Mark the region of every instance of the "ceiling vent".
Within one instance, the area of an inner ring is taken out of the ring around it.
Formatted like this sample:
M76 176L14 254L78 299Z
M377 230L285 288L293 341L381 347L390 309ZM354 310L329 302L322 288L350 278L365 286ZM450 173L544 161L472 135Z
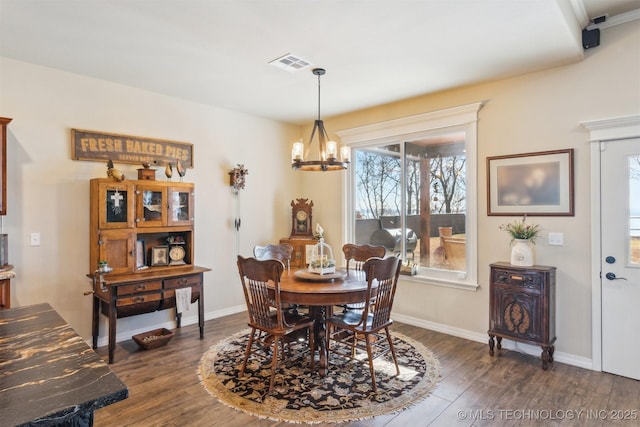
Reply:
M299 56L289 53L268 63L279 68L285 70L289 72L294 72L302 70L308 68L311 64L310 62L299 57Z

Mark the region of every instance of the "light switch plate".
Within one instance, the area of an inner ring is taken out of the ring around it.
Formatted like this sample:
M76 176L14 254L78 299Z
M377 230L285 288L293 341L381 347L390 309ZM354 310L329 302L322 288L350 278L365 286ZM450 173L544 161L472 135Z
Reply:
M32 232L30 236L30 245L33 246L40 246L41 242L40 237L40 233L38 232Z
M561 232L549 232L548 235L548 243L549 245L553 245L562 246L563 244L563 233Z

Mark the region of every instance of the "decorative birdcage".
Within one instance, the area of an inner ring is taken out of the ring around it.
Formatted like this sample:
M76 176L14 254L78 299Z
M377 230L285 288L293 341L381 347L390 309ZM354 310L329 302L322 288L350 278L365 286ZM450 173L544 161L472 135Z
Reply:
M314 247L311 256L308 271L312 273L320 274L321 275L335 273L336 267L335 269L336 264L331 247L325 243L323 238L320 238L318 243Z

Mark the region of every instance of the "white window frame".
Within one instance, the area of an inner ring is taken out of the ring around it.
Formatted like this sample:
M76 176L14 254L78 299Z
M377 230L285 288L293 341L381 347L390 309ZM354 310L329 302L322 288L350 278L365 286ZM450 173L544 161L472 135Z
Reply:
M467 179L466 222L466 272L455 272L422 267L417 276L401 276L402 280L474 291L478 290L477 273L477 219L478 215L477 196L478 181L477 170L477 130L478 112L484 103L479 102L470 104L398 119L342 130L337 132L342 144L348 146L352 149L371 146L379 146L384 144L399 143L403 146L405 141L410 141L450 132L464 131L466 136L466 174ZM343 176L343 218L344 242L355 241L355 214L354 205L355 183L354 168L350 168ZM404 176L404 162L402 168Z

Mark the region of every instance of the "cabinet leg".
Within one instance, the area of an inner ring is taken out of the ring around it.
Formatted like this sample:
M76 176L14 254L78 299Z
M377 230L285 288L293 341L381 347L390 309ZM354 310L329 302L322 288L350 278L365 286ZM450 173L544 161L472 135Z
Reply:
M97 344L99 333L99 320L100 300L94 296L93 299L92 327L92 347L94 350L97 349Z
M495 346L494 340L494 336L490 334L488 343L489 345L489 354L492 356L494 356L494 344Z
M501 350L502 348L502 337L498 336L497 338L496 336L497 341L497 345L496 345L498 350Z
M176 312L176 322L177 328L181 328L181 321L182 313L180 313Z
M200 285L200 296L198 302L199 329L200 337L198 337L202 340L204 336L204 306L203 285Z
M552 346L544 346L542 347L543 351L541 356L542 360L542 368L543 370L547 370L550 362L553 362L553 357L554 347Z
M109 326L108 349L108 363L110 364L114 363L114 359L116 336L116 330L117 316L114 307L109 314Z

